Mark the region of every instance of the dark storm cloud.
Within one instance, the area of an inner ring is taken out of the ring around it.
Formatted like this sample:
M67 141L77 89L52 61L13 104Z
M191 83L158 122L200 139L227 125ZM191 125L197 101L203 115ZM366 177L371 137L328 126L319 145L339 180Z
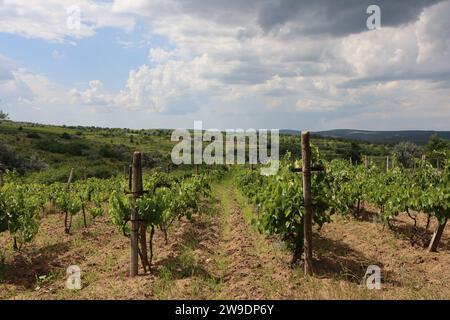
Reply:
M212 20L225 25L236 25L248 23L254 16L260 28L266 32L273 32L287 23L292 23L290 32L290 36L301 35L323 35L342 36L367 30L366 25L367 14L366 10L369 5L378 5L381 9L381 18L382 26L396 26L412 22L416 20L424 8L431 6L444 0L314 0L226 0L176 0L184 13Z
M267 32L272 31L289 22L294 22L294 28L291 33L297 33L309 35L316 35L327 34L337 36L342 36L352 33L356 33L367 30L366 25L366 20L368 16L366 12L367 7L372 4L380 6L381 12L381 20L382 26L396 26L415 21L424 8L440 2L440 0L358 0L342 0L338 1L322 0L313 1L303 0L279 0L265 5L260 12L258 20L262 29Z

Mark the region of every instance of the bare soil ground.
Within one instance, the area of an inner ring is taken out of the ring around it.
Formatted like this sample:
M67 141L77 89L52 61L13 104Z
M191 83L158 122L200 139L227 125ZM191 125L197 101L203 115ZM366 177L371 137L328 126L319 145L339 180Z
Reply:
M413 247L409 239L413 229L413 222L406 214L402 214L394 221L392 230L373 220L374 208L367 206L362 219L336 216L333 222L314 232L314 257L315 277L303 276L302 264L293 270L289 265L290 252L281 241L261 235L253 227L250 222L255 215L255 210L234 188L230 180L226 180L214 187L215 199L202 204L202 213L194 216L193 221L182 220L175 223L169 232L169 244L165 242L161 231L156 232L154 266L151 273L142 274L133 279L128 277L129 255L128 239L124 237L108 221L107 217L100 217L86 229L82 229L81 216L77 217L71 235L65 235L63 225L63 216L51 213L42 219L40 230L36 239L17 253L10 250L11 240L6 232L0 235L0 248L7 248L0 260L0 299L450 299L450 229L446 228L438 253L430 253L419 244ZM382 271L382 290L368 290L365 284L364 276L368 265L378 265ZM71 265L78 265L82 272L82 290L65 289L66 268ZM418 215L417 225L422 229L426 223L425 215ZM436 224L434 220L423 243L429 238Z

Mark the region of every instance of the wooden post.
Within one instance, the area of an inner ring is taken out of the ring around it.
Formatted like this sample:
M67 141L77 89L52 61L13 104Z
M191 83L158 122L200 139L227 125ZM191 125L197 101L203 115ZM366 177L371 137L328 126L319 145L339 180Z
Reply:
M312 216L313 214L312 209L311 186L311 158L310 137L310 133L307 131L302 133L301 137L302 157L303 188L304 204L305 208L304 225L304 239L305 261L304 270L306 275L312 275L313 271L312 258Z
M67 190L70 190L70 186L73 178L74 168L71 168L71 169L68 179L67 186Z
M3 185L3 170L1 166L1 163L0 165L0 189Z
M445 227L447 222L447 220L446 218L443 224L441 224L439 223L433 235L429 245L428 250L431 252L436 252Z
M133 166L131 165L129 165L128 170L128 175L129 189L131 192L132 188L132 178Z
M389 170L389 156L387 156L386 159L386 172L390 171Z
M368 157L366 156L364 156L364 163L365 169L368 169Z
M70 233L70 230L72 222L72 214L70 214L70 220L68 211L65 211L64 216L64 225L65 233L68 234ZM70 173L68 178L67 187L67 192L70 192L70 189L73 177L74 170L75 169L71 168Z
M195 165L196 169L196 173L198 176L199 172L199 164L197 164Z
M438 158L436 163L436 167L439 172L441 168L440 167L440 159Z
M138 218L138 214L136 206L136 201L138 197L142 195L142 173L141 152L135 151L133 155L132 174L132 186L131 190L132 194L132 200L131 223L131 245L130 268L130 277L135 277L138 273L138 233L139 227Z

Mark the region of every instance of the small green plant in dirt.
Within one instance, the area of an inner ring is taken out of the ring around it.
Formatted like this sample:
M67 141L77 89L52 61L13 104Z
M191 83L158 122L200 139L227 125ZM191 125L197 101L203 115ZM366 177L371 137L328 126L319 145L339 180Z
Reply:
M91 284L96 281L99 277L99 273L95 271L91 271L89 270L83 273L83 286L85 287Z
M212 299L222 299L225 297L221 297L222 288L223 282L220 278L213 277L209 277L205 280L208 287L213 293L214 291L214 296L212 296Z
M50 271L48 274L44 275L36 275L35 278L35 290L39 290L44 287L54 282L61 276L61 272L55 271Z
M195 270L197 266L197 259L193 250L191 247L186 246L181 253L179 257L179 261L181 266L183 275L186 276L193 276L195 272Z
M169 267L163 266L159 271L158 275L158 279L155 282L155 283L153 291L155 298L162 299L167 298L169 294L170 296L171 289L173 285L173 277L171 269Z
M229 265L229 258L223 254L216 254L213 258L214 265L216 269L221 275L225 273L228 269Z
M189 290L190 292L190 297L197 297L199 296L202 285L201 280L199 279L193 279L190 284Z

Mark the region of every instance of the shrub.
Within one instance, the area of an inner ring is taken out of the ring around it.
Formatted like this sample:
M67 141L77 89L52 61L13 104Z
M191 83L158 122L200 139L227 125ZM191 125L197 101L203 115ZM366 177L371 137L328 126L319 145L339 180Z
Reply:
M31 132L26 135L27 138L36 139L41 139L41 137L38 133L34 132Z
M145 168L153 168L159 165L163 162L164 158L164 156L158 151L154 151L152 152L144 152L142 155L142 166Z
M394 146L393 153L394 155L403 166L408 167L412 167L412 166L414 162L414 158L418 158L421 154L421 150L418 146L413 143L409 142L401 142Z
M69 140L72 139L72 136L69 134L65 132L61 135L62 140L63 139Z
M0 162L8 169L16 169L19 173L23 174L28 171L33 170L37 170L41 169L46 165L41 161L35 157L29 158L22 157L16 154L15 150L8 145L0 141Z
M41 150L61 154L67 154L75 156L81 156L85 154L90 148L86 143L80 142L62 143L55 140L42 140L35 143L35 147Z
M126 147L122 145L111 145L105 144L100 147L99 153L101 157L113 159L120 161L125 161L129 160L130 156L130 150Z

